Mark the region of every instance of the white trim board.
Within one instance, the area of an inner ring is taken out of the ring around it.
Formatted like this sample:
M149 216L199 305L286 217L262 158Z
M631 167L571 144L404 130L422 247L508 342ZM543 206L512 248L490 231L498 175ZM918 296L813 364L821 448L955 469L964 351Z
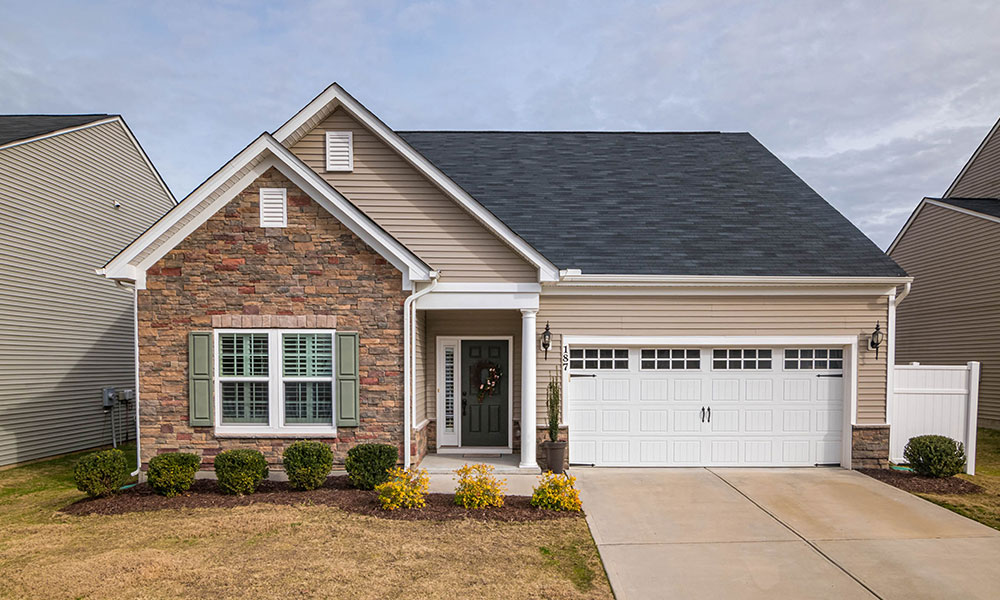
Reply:
M430 281L430 267L352 204L316 173L265 132L172 210L108 263L99 273L109 278L135 281L138 287L143 288L145 284L145 271L210 218L268 169L273 166L403 273L403 289L412 289L411 281ZM206 207L193 219L172 234L148 256L136 264L132 262L144 249L165 235L186 215L234 175L245 168L255 160L259 161L247 174Z
M390 147L460 205L485 227L538 269L539 281L559 281L558 268L452 180L337 84L333 83L276 131L273 137L283 144L301 127L318 114L333 106L342 108Z
M996 223L1000 223L1000 217L993 216L950 204L934 198L923 198L906 222L886 251L886 255L890 255L894 249L914 222L923 208L928 205L951 210L955 212L982 219Z

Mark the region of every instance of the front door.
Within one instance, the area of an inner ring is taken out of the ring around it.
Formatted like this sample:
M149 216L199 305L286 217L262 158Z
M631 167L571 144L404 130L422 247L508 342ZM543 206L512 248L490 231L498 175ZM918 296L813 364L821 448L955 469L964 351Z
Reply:
M509 415L509 381L510 377L508 340L463 340L462 344L461 363L462 374L461 391L461 446L491 446L506 447L509 443L508 429Z

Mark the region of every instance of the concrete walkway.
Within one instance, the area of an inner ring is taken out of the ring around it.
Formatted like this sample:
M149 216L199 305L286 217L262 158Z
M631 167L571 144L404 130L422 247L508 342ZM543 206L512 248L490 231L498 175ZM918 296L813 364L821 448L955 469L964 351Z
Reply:
M1000 598L1000 533L902 491L852 471L830 468L796 469L575 469L588 521L618 600L641 598L880 598L885 599Z

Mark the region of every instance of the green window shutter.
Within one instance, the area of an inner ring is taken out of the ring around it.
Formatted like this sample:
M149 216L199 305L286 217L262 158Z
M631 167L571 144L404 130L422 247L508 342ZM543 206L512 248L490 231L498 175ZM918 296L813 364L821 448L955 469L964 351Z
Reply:
M359 408L359 340L358 333L336 333L336 380L337 392L336 403L337 413L336 424L340 427L355 427L360 425Z
M212 376L213 370L212 345L212 332L189 332L189 422L191 426L213 426Z

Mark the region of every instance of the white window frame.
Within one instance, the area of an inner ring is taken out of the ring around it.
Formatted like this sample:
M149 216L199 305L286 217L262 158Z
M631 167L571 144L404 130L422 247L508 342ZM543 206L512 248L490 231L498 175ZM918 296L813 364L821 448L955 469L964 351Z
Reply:
M639 347L638 352L639 370L643 372L661 372L665 371L688 372L696 372L701 371L703 367L702 350L698 348L654 347ZM651 359L647 358L643 358L642 353L646 351L653 351L657 353L665 351L670 355L666 358L659 358L658 356ZM672 364L674 360L679 360L685 364L680 368L674 368ZM643 367L643 361L654 361L654 367L649 368ZM684 356L678 359L672 358L672 354L677 351L683 352ZM698 367L687 367L688 361L697 361ZM656 363L665 361L668 365L666 368L659 368ZM693 351L698 355L694 357L689 357L688 354Z
M617 347L579 347L573 348L568 359L568 364L570 369L576 371L628 371L631 367L631 353L629 348ZM586 351L598 351L598 358L590 358L586 356ZM612 357L608 358L599 356L601 351L612 351ZM581 358L572 357L572 351L582 351L585 355ZM601 361L608 361L610 360L612 364L610 368L602 368L600 365ZM599 362L597 367L586 367L587 361L595 361ZM623 360L627 362L626 366L622 368L615 366L615 363ZM625 358L621 358L616 355L618 351L624 351L626 354ZM574 361L583 361L583 366L577 367L573 366Z
M353 132L340 130L326 130L324 137L324 156L325 170L328 172L353 172L354 167L353 144ZM346 134L347 138L348 146L348 166L346 169L342 168L333 168L329 160L329 148L331 136L342 136Z
M782 370L789 372L826 371L831 371L840 372L844 370L844 356L843 349L838 347L789 347L781 349L781 356ZM791 369L787 367L786 361L794 361L797 365L801 365L801 360L807 360L814 363L816 361L815 354L817 350L827 351L827 357L818 359L827 362L828 366L824 368L816 368L815 366L808 368L799 368ZM814 353L812 358L802 358L800 353L804 350L811 351ZM831 358L828 356L830 351L841 351L841 358ZM829 367L830 360L841 361L841 367ZM784 355L788 351L796 351L796 358L789 358Z
M770 347L748 347L742 346L732 347L713 347L709 349L710 362L710 367L711 371L743 372L772 372L775 368L775 352L776 348ZM748 350L752 350L758 353L762 350L770 351L771 357L764 359L771 362L770 366L766 368L755 367L753 368L744 368L744 364L748 360L759 362L760 358L748 358L743 354ZM729 361L737 359L729 358L729 352L733 350L739 350L742 356L738 359L741 363L741 369L734 369L729 367ZM720 359L715 359L715 352L719 350L723 350L727 352L726 363L726 367L722 368L716 367L715 361Z
M337 394L336 385L336 329L257 329L221 328L213 330L214 346L213 358L214 414L214 428L216 434L225 437L273 436L278 437L336 437ZM330 377L284 377L282 372L283 358L283 335L288 334L312 334L329 334L332 338L332 367ZM220 334L251 334L268 334L268 377L221 377L220 372ZM233 381L268 381L268 424L222 424L221 383L228 380ZM331 381L331 423L327 424L285 424L285 382L298 382Z

